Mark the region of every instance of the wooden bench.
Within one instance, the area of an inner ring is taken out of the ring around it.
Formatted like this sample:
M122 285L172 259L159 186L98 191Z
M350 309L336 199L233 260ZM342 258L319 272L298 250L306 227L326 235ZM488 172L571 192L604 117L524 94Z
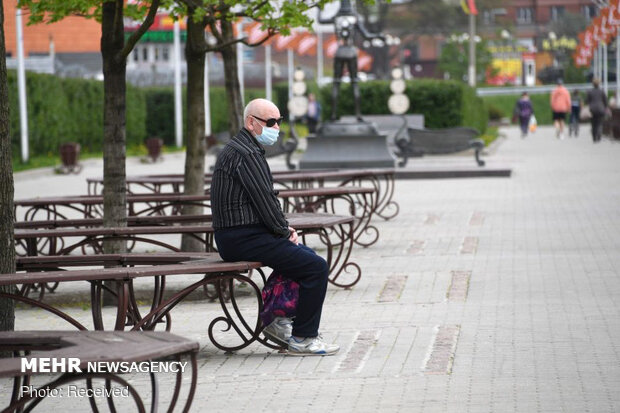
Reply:
M406 131L407 127L420 129L424 128L424 115L420 114L413 114L399 115L387 114L385 115L364 115L363 117L364 121L373 123L377 126L377 130L387 136L388 146L393 147L396 140L402 137L406 136ZM355 122L356 118L353 116L342 116L342 122Z
M204 243L207 251L214 251L213 228L210 222L200 224L178 225L139 226L116 228L107 228L92 225L101 224L100 220L58 220L53 229L47 229L48 222L42 222L43 229L33 227L34 223L25 229L15 228L15 242L18 256L57 255L64 255L80 253L87 255L91 253L102 254L102 242L107 239L119 239L131 244L154 245L175 252L180 252L180 248L164 240L147 238L151 236L169 234L189 234L195 236ZM330 269L330 282L334 285L345 288L353 287L361 277L361 268L350 260L351 253L355 239L356 222L353 217L328 214L306 213L286 214L290 224L295 228L303 239L313 234L326 248L325 257ZM203 216L198 216L196 220L204 220ZM76 225L87 225L84 227L70 227ZM203 240L199 235L204 233L206 236Z
M477 138L480 134L476 129L465 127L455 127L457 128L437 129L421 129L407 128L407 137L401 137L395 141L398 148L396 155L403 159L399 162L399 166L405 166L409 157L418 156L422 156L426 154L445 154L463 151L469 149L474 149L474 156L478 166L484 166L485 162L480 159L480 153L484 146L484 140Z
M189 411L195 394L198 373L196 355L199 348L199 343L165 332L118 332L90 331L19 331L15 332L0 332L0 351L12 351L15 357L0 359L0 377L13 377L13 391L8 405L2 412L21 412L23 408L28 412L47 397L54 395L53 391L68 384L86 380L85 388L81 387L78 390L95 394L92 379L106 379L105 389L110 393L103 395L107 406L111 407L115 406L111 383L118 385L127 390L123 397L130 397L138 411L145 412L145 399L151 403L151 412L158 411L159 391L157 377L154 372L150 372L151 394L146 397L141 396L134 386L122 377L120 372L90 371L87 363L112 363L117 362L138 363L159 360L163 362L170 361L180 363L183 357L188 357L191 374L187 399L182 407L182 411ZM77 366L81 371L64 372L57 378L36 388L30 384L30 377L43 373L37 372L23 372L21 366L21 358L37 362L42 357L61 359L77 359ZM176 368L176 379L167 411L173 411L179 401L183 372L180 368ZM98 411L97 398L93 396L83 396L88 398L93 411ZM128 404L124 403L120 407L128 408ZM29 392L23 391L25 386ZM117 394L117 404L120 399Z
M282 201L284 212L315 212L321 210L335 214L350 213L355 217L354 240L357 244L366 247L372 245L378 240L379 234L377 227L371 225L371 221L377 210L376 190L368 187L352 186L298 189L286 189L275 192ZM74 197L53 197L14 200L15 217L23 216L23 221L68 219L69 213L79 212L85 218L97 218L103 216L103 196L76 196ZM155 216L179 215L184 206L193 205L210 209L210 193L202 195L160 194L146 194L127 196L128 216Z
M119 268L90 269L4 274L0 278L0 285L13 285L43 283L59 283L85 281L91 284L91 313L94 330L105 330L101 299L104 281L113 281L117 287L113 295L116 300L116 311L114 324L114 330L123 330L128 326L133 330L151 330L165 322L166 332L171 329L171 311L191 293L210 284L216 286L223 315L214 318L208 326L208 332L211 342L220 349L227 351L234 351L245 347L256 340L271 348L280 348L269 343L260 336L262 329L260 322L259 313L262 308L262 299L260 287L246 274L251 270L256 270L260 275L264 284L266 278L259 262L224 262L213 254L212 258L171 265L165 265ZM147 277L168 277L177 275L178 280L189 284L166 299L163 294L156 295L146 316L141 314L134 292L133 283L135 279ZM31 299L14 291L10 293L0 291L0 297L17 301L39 308L59 317L79 330L88 330L85 326L66 312L66 308ZM235 280L245 282L250 288L259 312L252 311L250 316L255 321L249 322L242 313L236 299ZM241 343L222 342L215 334L215 328L220 322L228 326L227 333L235 333L237 338ZM200 274L205 276L199 281L187 280L186 274ZM223 293L224 285L230 293L230 301L226 300Z
M182 262L208 258L215 259L213 253L187 252L151 252L147 253L132 253L114 254L45 256L38 255L34 256L16 256L16 271L56 271L73 267L100 267L104 268L136 266L141 265L151 265L178 264ZM54 292L59 283L49 284L39 283L37 284L23 284L19 289L19 294L28 297L31 292L39 292L38 300L43 300L46 291ZM155 278L154 295L163 293L162 279Z
M377 204L374 214L386 220L391 219L399 213L399 205L393 201L395 169L390 168L372 169L346 169L290 171L273 171L274 186L286 189L294 189L320 187L324 187L326 182L335 182L337 186L346 186L350 185L371 187L375 189ZM140 192L155 193L181 193L184 182L183 174L163 174L161 175L132 176L126 177L126 182L128 194L136 194ZM102 191L103 177L87 178L88 190L88 195L99 195ZM205 189L208 189L211 182L212 174L205 174Z

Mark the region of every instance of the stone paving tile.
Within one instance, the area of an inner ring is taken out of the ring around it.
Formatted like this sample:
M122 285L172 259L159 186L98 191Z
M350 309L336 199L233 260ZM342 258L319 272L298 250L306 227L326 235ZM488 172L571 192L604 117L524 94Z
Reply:
M541 127L537 133L521 141L515 128L505 129L507 136L492 157L514 166L512 178L457 179L397 181L395 199L400 205L400 214L390 221L376 220L381 237L371 248L355 248L351 257L363 270L362 280L350 290L328 287L321 330L326 339L339 343L343 350L333 357L292 358L254 344L229 356L210 344L207 332L209 321L221 313L217 304L198 300L185 302L173 311L173 332L200 341L199 380L193 411L229 412L340 411L373 412L620 412L620 276L620 185L620 145L607 141L594 145L585 137L558 142L549 128ZM85 193L84 176L101 175L100 164L89 163L81 176L62 177L31 174L17 177L16 197ZM424 374L425 358L432 347L435 326L460 326L451 374ZM17 329L70 329L68 325L43 312L18 308ZM359 335L370 331L375 339L353 370L339 370ZM454 273L469 273L468 291L463 301L447 300ZM65 398L45 401L41 411L80 411L87 406ZM399 298L379 303L378 296L388 281L396 279L405 280ZM182 156L175 154L157 166L161 173L182 170ZM65 309L90 326L90 312L79 307ZM86 287L72 282L57 294L63 299ZM475 253L461 254L463 239L476 238ZM138 165L128 159L129 174L148 173L151 166ZM144 391L149 386L148 378L137 375L127 377ZM0 406L7 398L10 381L0 379ZM416 255L407 252L415 240L423 242L423 251ZM169 389L174 377L160 377L160 388ZM254 308L248 297L240 300L243 312ZM217 339L233 341L234 336L217 331ZM185 280L169 281L180 287Z

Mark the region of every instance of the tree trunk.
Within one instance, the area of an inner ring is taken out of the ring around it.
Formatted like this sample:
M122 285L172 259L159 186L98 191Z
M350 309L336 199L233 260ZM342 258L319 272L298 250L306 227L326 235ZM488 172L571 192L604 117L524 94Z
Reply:
M205 140L204 81L205 53L206 45L205 35L206 19L197 22L191 17L196 9L188 8L187 31L186 55L187 67L187 143L184 180L184 195L199 195L204 194L205 188L204 178L205 174L205 155L206 151ZM185 252L196 252L205 251L205 244L187 234L183 234L181 248ZM204 214L204 208L199 206L185 206L182 211L182 215L197 215Z
M15 253L13 225L14 220L13 205L14 189L12 169L10 126L7 76L6 63L6 50L4 32L4 14L2 1L0 3L0 166L0 274L11 273L15 272ZM14 300L0 298L0 331L14 331ZM0 286L0 293L6 293L13 292L15 286Z
M103 192L104 204L104 227L125 227L127 223L126 216L126 173L125 160L126 138L126 83L125 78L126 62L121 52L124 45L123 0L116 0L112 2L104 2L102 8L102 27L101 48L103 64L104 84L104 140L103 144L104 170L104 188ZM104 253L120 253L125 251L125 242L115 240L104 242Z
M104 216L103 221L104 227L127 227L126 210L126 167L125 163L126 141L126 82L125 78L126 62L121 52L124 45L123 0L116 0L112 2L104 2L102 8L102 26L101 49L103 65L104 83L104 138L103 142L104 184L103 192L104 208ZM121 240L104 240L103 247L104 253L111 254L122 253L126 252L126 243ZM103 306L116 306L116 300L111 294L104 290L103 297ZM103 284L115 292L115 283L108 281Z
M230 115L230 130L231 135L236 134L243 125L243 101L241 95L238 74L238 64L235 44L221 49L224 66L225 82L225 87L228 99L228 111ZM232 22L227 20L221 20L221 32L224 42L232 41L234 37Z

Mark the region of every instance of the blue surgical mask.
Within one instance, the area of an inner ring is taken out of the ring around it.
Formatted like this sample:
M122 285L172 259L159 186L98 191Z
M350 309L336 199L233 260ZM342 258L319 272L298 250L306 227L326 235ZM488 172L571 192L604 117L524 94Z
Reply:
M255 136L258 142L264 145L270 145L268 146L274 145L277 141L279 133L277 129L270 127L262 127L262 134Z

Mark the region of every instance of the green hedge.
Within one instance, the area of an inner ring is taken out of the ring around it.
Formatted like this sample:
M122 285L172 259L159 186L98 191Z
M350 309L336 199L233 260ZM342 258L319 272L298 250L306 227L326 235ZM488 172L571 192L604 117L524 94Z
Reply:
M423 79L421 80L407 81L406 93L410 100L410 107L408 113L424 114L425 120L425 127L430 128L441 128L457 126L471 126L483 133L486 129L488 121L488 112L483 101L475 95L475 90L460 82ZM387 103L392 93L389 87L389 81L372 81L360 83L361 107L362 114L389 114ZM351 85L343 83L340 91L338 112L339 116L354 114L354 106ZM328 118L331 113L331 100L332 84L321 88L318 94L322 107L322 119ZM281 110L286 107L287 91L287 84L277 84L276 89L276 102ZM309 85L309 90L314 91L315 85Z
M103 135L103 82L91 80L61 78L51 75L27 73L26 81L29 141L29 151L32 156L58 153L59 145L65 142L74 141L80 143L84 151L98 151L102 149ZM146 136L146 108L143 90L128 86L127 91L127 110L126 129L128 145L139 144L143 142ZM13 154L19 154L21 129L20 125L16 71L8 71L8 78Z
M174 116L174 91L172 87L144 88L146 104L146 130L148 136L156 136L162 138L166 145L175 145ZM211 128L214 133L228 130L229 126L228 103L225 89L222 87L213 87L209 88L211 120L212 124ZM252 99L260 97L264 97L264 90L260 89L246 89L245 94L246 102ZM183 92L183 121L185 126L187 113L186 106L186 90L184 87Z
M69 141L79 142L85 152L102 151L103 135L103 84L99 80L65 79L50 75L27 73L27 81L30 151L31 156L57 154L59 145ZM425 125L430 128L441 128L461 125L474 127L484 133L488 119L488 114L483 101L475 96L474 90L459 82L428 80L408 81L406 92L411 102L409 113L422 113L425 117ZM127 146L141 145L147 136L160 136L167 145L174 145L174 93L172 87L140 89L127 85ZM389 82L381 81L360 83L362 114L388 114L387 101L390 95ZM225 89L221 87L212 87L210 91L212 130L216 132L228 130L229 119ZM10 70L8 74L11 115L11 130L14 155L19 155L20 133L16 73ZM308 83L308 90L316 93L323 107L323 118L328 117L331 111L331 84L320 89L315 83ZM352 114L354 109L350 84L342 84L339 109L340 114ZM281 83L274 86L274 97L283 115L287 115L287 85ZM264 96L264 89L245 89L245 101ZM186 112L184 97L184 118Z

